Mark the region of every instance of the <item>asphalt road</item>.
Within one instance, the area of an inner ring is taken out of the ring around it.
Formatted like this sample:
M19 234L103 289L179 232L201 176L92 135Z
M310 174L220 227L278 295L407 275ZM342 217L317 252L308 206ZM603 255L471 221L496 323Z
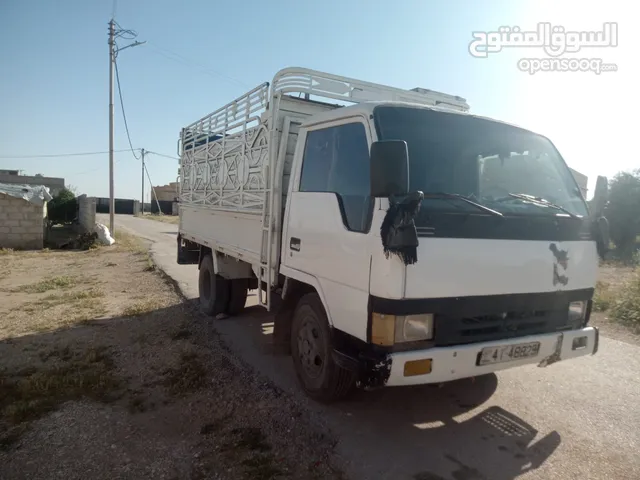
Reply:
M302 399L331 429L339 440L336 449L348 465L347 472L353 479L435 480L586 479L640 479L640 347L602 337L598 355L558 363L546 368L524 367L477 379L455 382L439 387L390 388L361 394L342 405L327 407ZM253 305L244 316L215 321L215 328L238 354L282 389L303 398L296 385L290 358L271 354L269 330L271 317L259 307ZM159 267L176 280L187 297L197 297L197 267L176 265L176 226L120 214L115 224L152 242L151 252ZM108 219L100 215L98 220L108 225ZM248 300L255 305L255 295Z

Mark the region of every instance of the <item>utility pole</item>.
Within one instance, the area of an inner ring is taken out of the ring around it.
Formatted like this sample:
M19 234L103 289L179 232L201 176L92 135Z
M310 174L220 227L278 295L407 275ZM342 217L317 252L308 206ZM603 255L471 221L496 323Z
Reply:
M118 48L115 42L116 36L121 38L123 33L127 33L135 38L137 34L130 30L124 30L119 27L116 33L116 23L112 17L109 23L109 38L108 42L109 48L109 192L110 197L109 202L110 223L109 228L112 238L115 232L114 218L115 210L114 185L114 108L113 104L114 88L114 68L117 54L122 50L147 43L137 41L124 47ZM118 88L120 88L119 79L118 81ZM114 4L114 12L115 10L115 2Z
M114 110L113 99L114 89L113 80L114 80L115 42L114 38L115 34L115 24L113 18L109 21L109 39L108 43L109 47L109 193L110 197L109 202L110 223L109 228L110 234L113 238L115 234L114 227L114 212L115 208L114 191L114 115Z
M151 190L153 195L155 199L158 210L158 214L161 215L163 214L154 187L148 172L148 168L147 170L145 166L145 169L147 176L149 180Z
M143 216L144 214L144 193L145 177L144 179L145 173L145 150L141 148L142 173L141 179L142 181L142 185L141 206L141 212Z

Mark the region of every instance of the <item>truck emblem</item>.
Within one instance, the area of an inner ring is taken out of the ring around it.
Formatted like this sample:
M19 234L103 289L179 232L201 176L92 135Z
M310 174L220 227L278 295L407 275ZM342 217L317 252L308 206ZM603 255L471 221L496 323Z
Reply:
M551 243L549 247L555 258L553 269L553 285L561 284L562 285L568 285L569 278L565 275L560 274L559 266L566 271L568 267L568 250L560 250L555 243Z

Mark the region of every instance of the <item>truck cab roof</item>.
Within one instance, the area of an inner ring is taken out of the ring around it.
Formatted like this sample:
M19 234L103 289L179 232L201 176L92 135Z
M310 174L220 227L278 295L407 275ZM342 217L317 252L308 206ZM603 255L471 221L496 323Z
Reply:
M431 106L418 103L395 101L369 101L347 106L346 106L315 114L301 125L304 127L309 127L316 124L329 122L349 117L362 116L367 118L372 115L375 108L379 106L389 106L411 108L425 109L447 113L468 116L514 127L522 130L526 130L519 126L514 124L489 117L477 115L443 106Z

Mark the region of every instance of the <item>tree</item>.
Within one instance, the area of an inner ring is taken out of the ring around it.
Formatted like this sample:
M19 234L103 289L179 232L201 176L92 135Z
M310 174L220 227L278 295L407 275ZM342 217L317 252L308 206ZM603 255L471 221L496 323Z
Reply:
M77 202L75 194L70 190L64 187L48 204L47 208L49 225L69 223L75 219L77 208Z
M640 232L640 169L634 171L620 172L610 181L609 190L609 201L605 211L605 215L609 221L611 238L615 244L619 257L624 260L631 260L636 248L636 240Z

